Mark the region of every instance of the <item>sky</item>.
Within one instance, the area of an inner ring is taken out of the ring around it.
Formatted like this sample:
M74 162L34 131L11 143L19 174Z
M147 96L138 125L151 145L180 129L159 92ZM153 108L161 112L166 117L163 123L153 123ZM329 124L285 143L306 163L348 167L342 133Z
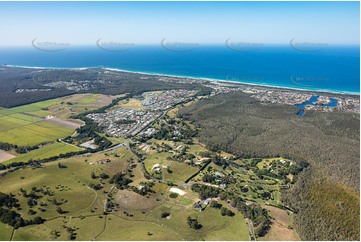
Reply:
M34 39L38 41L64 43L71 45L93 45L98 40L121 43L146 44L158 44L163 40L187 43L212 44L222 44L228 39L237 42L272 44L288 44L292 40L332 44L360 44L360 9L359 2L0 2L0 46L29 46Z

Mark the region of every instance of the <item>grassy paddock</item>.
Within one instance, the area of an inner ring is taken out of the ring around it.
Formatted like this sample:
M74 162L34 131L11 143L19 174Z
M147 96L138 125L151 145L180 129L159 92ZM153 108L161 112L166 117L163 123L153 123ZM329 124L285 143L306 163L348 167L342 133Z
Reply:
M15 162L27 162L32 159L33 160L39 160L71 152L79 151L82 149L65 143L58 142L57 142L47 145L35 150L33 150L25 154L20 155L12 159L5 162L3 164L7 164Z
M13 229L12 227L6 224L4 224L0 222L0 241L10 241Z
M33 123L23 126L18 127L4 132L0 132L0 141L18 145L21 146L29 146L36 145L40 143L52 141L58 138L62 138L72 134L74 130L63 127L49 123L43 122Z
M137 99L132 98L128 100L124 100L119 103L118 107L134 109L135 110L140 110L144 109L144 108L141 101Z
M93 110L109 103L116 97L97 94L77 94L73 95L44 101L21 106L7 109L0 109L0 141L22 146L29 146L36 145L40 143L52 141L58 138L62 138L70 135L73 131L73 129L64 128L58 125L48 123L43 121L44 117L48 115L52 115L63 120L70 118L74 114L81 113L87 111Z
M173 230L167 227L158 224L151 221L150 222L144 221L132 221L123 219L113 215L109 215L108 218L105 231L96 239L99 240L137 240L141 241L146 240L164 241L181 240L181 237Z

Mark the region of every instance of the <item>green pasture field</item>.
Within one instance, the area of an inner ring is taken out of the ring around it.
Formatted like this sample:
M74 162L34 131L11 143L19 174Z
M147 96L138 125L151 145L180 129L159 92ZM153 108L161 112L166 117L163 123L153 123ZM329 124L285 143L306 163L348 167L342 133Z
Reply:
M159 164L162 167L164 164L164 166L168 166L172 171L172 173L168 173L166 168L162 168L163 169L164 177L166 181L175 182L182 182L195 173L200 169L195 167L194 167L187 165L187 164L174 161L167 160L167 158L171 156L172 154L164 152L160 152L162 153L158 153L147 155L145 160L144 161L145 166L146 170L150 173L153 173L152 169L155 164Z
M69 118L74 113L80 113L89 110L93 110L104 105L103 103L96 104L92 104L102 99L107 99L106 103L110 101L115 97L109 97L99 94L77 94L75 95L49 100L21 106L7 109L0 109L0 141L22 146L29 146L36 145L40 143L52 141L56 139L65 137L72 134L73 130L60 126L42 121L45 116L59 114L57 117L65 119Z
M26 121L33 123L41 121L42 119L40 118L28 115L19 113L14 113L16 114L12 114L7 117L11 117Z
M234 217L221 216L219 209L207 207L205 211L201 212L193 208L194 202L198 200L198 194L192 192L190 188L185 189L186 195L169 198L170 191L167 185L158 183L152 188L157 193L152 193L149 198L125 190L113 192L115 198L121 194L133 194L135 200L127 204L128 208L121 206L117 212L111 212L108 216L103 215L104 200L113 185L108 183L108 179L103 181L103 188L98 191L88 188L89 183L101 183L100 178L92 179L90 175L92 171L97 175L105 173L111 176L118 172L126 170L129 165L129 160L132 156L125 147L113 151L59 160L55 162L43 163L44 167L35 169L25 168L14 171L0 178L0 190L5 193L13 193L19 201L21 210L17 211L25 219L30 219L36 216L40 216L48 220L44 224L28 226L17 229L14 235L14 240L68 240L69 236L66 227L75 229L76 240L211 240L248 240L248 232L247 225L241 214L237 212ZM30 192L33 187L37 188L48 189L54 192L53 196L45 195L38 199L38 204L32 207L37 212L34 216L28 214L29 209L28 200L19 193L20 188ZM200 230L190 229L186 222L188 216L196 217L203 226ZM54 198L58 201L67 201L59 206L67 213L60 216L56 210L56 206L51 202ZM160 214L165 211L170 211L171 217L162 219ZM41 202L46 203L46 211L42 212L38 209ZM112 162L101 165L96 162L106 158ZM124 216L123 211L127 211L135 215L131 217ZM53 236L55 230L59 232L59 237ZM58 168L59 162L67 168ZM141 174L137 174L138 179L142 179ZM137 163L137 170L141 165ZM153 209L146 209L150 205Z
M51 112L43 110L39 110L35 111L27 112L27 114L28 114L39 117L43 118L44 117L48 115L51 115Z
M172 171L172 173L168 173L165 168L164 170L163 168L164 176L164 177L166 181L175 182L180 182L184 181L192 175L199 171L199 168L188 165L187 164L173 161L168 161L167 164Z
M79 151L83 149L64 143L60 142L54 142L54 143L47 145L35 150L33 150L25 154L22 154L14 158L3 163L3 164L7 164L15 162L27 162L32 159L33 160L39 160L71 152Z
M67 212L65 216L94 215L90 210L95 208L98 213L102 214L106 195L103 191L109 191L113 185L109 184L107 180L104 180L103 189L97 191L88 187L90 183L96 184L101 182L99 177L95 179L90 178L93 171L97 176L102 173L107 173L110 177L116 173L125 170L128 166L128 162L125 155L122 157L111 157L104 154L97 154L93 156L80 156L56 161L43 164L44 168L33 169L29 168L25 168L14 171L0 178L0 191L7 194L11 193L16 195L16 197L19 201L22 210L18 211L25 219L29 219L35 216L40 216L46 219L51 219L60 215L56 210L57 206L47 199L53 200L54 198L58 201L65 200L69 201L59 206ZM33 187L45 189L48 189L54 192L54 196L43 195L38 200L38 204L32 208L38 213L34 215L28 215L29 207L27 203L28 199L22 196L19 192L20 188L24 189L29 193ZM106 158L111 159L111 163L99 164L95 161ZM47 203L45 213L38 210L41 202ZM58 162L67 167L65 168L58 168ZM121 151L126 153L126 150Z
M84 164L77 164L80 163L70 159L61 161L67 168L60 169L57 162L46 163L44 168L36 169L30 169L30 168L18 170L1 178L0 190L5 193L10 193L17 194L16 198L18 199L22 210L18 211L25 219L29 219L35 216L40 216L46 219L50 219L60 215L56 210L57 206L46 200L48 199L67 200L69 201L60 207L64 210L68 211L67 215L72 215L77 213L78 211L86 208L92 204L95 197L97 196L93 189L87 188L88 183L92 181L90 174L92 169ZM37 203L44 202L47 204L45 213L38 210L39 205L34 206L32 209L38 213L32 216L28 214L29 207L27 203L28 199L19 194L18 191L22 188L30 192L32 187L43 188L48 188L56 194L53 196L43 196ZM58 184L62 186L59 190Z
M135 240L142 241L146 240L159 241L164 241L181 240L181 238L174 230L158 224L154 222L142 221L136 221L126 220L122 218L113 215L109 215L108 218L107 225L105 231L96 239L101 240ZM150 233L148 236L148 232Z
M60 240L65 241L70 239L68 237L69 233L64 229L63 225L73 228L76 228L77 240L91 240L101 232L103 228L104 220L103 218L99 218L99 215L92 215L83 219L75 217L76 218L68 219L59 218L46 222L45 224L29 226L20 228L15 232L14 236L14 240L20 240L24 241L35 240ZM59 231L60 235L58 238L54 238L54 236L50 233L55 230Z
M167 202L167 204L160 206L152 211L151 215L165 227L171 228L184 240L249 240L249 236L247 224L242 215L238 211L234 217L222 216L219 209L207 207L202 213L190 206L186 207L178 206L171 206L171 202ZM198 222L202 225L202 228L198 230L194 230L187 225L187 217L198 218ZM167 211L172 215L167 219L161 219L161 213Z
M0 222L0 241L10 241L13 229L14 228L6 224Z
M42 109L38 107L33 104L28 104L30 105L25 105L17 107L5 109L0 110L0 115L6 116L9 115L19 113L21 113L30 112L40 110Z
M48 108L49 111L55 116L61 119L66 119L70 117L74 113L79 114L88 111L94 110L102 106L107 105L110 101L106 103L102 104L96 104L96 102L102 99L107 97L106 95L98 94L76 94L69 96L63 97L58 99L58 103ZM110 97L109 100L111 100L116 97Z
M2 132L13 129L30 124L31 122L25 120L19 119L13 117L7 116L2 116L4 117L0 117L0 132Z
M26 125L11 129L6 131L0 132L0 141L18 145L21 146L27 146L38 145L36 144L52 141L56 139L65 137L72 134L74 131L71 129L45 122L39 122L37 123L31 123Z

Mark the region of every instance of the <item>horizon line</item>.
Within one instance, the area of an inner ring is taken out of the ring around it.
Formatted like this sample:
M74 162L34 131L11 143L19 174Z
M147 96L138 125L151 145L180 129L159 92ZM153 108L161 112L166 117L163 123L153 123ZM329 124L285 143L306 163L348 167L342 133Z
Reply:
M227 46L226 42L212 43L191 42L189 41L173 41L169 43L190 44L194 44L193 48L194 47L211 46ZM66 45L67 48L76 47L98 47L96 42L92 43L74 44L73 44L66 42L44 41L42 42L47 43L53 43ZM242 41L234 41L234 43L254 44L258 43L261 47L274 46L290 46L291 44L290 42L276 43L264 43L260 42ZM300 41L300 42L305 43L324 44L328 46L326 47L337 46L360 46L360 43L330 43L318 41ZM156 43L139 43L130 42L126 43L122 43L124 44L131 45L131 47L142 46L162 46L162 42ZM31 42L27 45L1 45L0 43L0 48L15 47L34 47ZM118 42L112 41L108 41L108 43L120 43ZM117 47L116 44L115 47Z

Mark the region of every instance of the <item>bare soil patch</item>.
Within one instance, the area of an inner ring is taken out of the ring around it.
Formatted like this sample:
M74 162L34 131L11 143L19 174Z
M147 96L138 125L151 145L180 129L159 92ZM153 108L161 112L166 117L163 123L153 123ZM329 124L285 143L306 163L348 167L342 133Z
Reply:
M5 151L0 149L0 163L11 159L15 157L15 156Z
M139 210L144 210L153 208L157 206L158 205L154 198L148 198L140 195L134 192L126 190L119 190L115 196L116 203L118 203L120 207L120 208L124 209Z
M171 189L170 187L170 191L177 194L182 196L186 194L184 191L178 188L176 188L172 187Z
M76 129L83 125L83 122L81 121L69 119L67 120L62 120L57 118L53 118L51 119L46 119L45 121L53 124L58 125L63 127L72 129Z
M289 229L290 216L285 210L270 206L265 206L263 207L269 211L270 211L270 215L272 218L272 223L270 231L268 232L266 236L262 238L258 238L258 240L275 241L299 241L300 239L295 230L290 228Z
M99 106L105 106L111 103L113 99L117 98L114 96L106 96L102 98L101 99L96 101L92 103L92 105Z

